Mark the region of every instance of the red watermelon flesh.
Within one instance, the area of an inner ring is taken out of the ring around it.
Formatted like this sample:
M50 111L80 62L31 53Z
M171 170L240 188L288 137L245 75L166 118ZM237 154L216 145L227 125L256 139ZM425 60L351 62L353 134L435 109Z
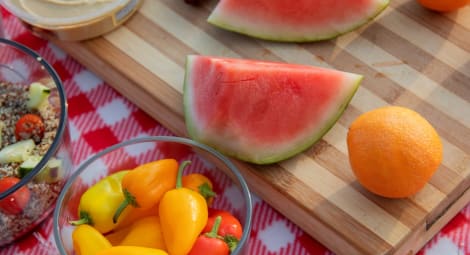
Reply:
M211 146L225 154L246 161L259 164L273 163L290 157L306 149L318 140L331 128L342 113L355 93L362 79L360 75L311 66L237 59L226 59L207 56L189 55L187 59L184 92L185 120L189 135L193 139Z
M389 5L389 0L272 0L220 0L214 10L208 18L208 22L219 27L251 36L269 40L297 42L329 39L352 30L370 21Z

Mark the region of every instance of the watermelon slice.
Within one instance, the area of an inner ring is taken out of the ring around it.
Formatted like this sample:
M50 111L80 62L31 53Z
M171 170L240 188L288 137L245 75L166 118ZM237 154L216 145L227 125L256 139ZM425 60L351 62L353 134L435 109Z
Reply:
M315 41L329 39L357 28L371 20L389 5L389 0L276 0L220 0L208 19L208 22L221 28L237 32L258 38L277 41L296 42Z
M359 75L330 69L292 64L236 59L229 59L206 56L191 55L187 57L184 87L184 104L186 125L190 138L208 145L229 156L257 164L267 164L283 160L303 151L320 139L334 124L341 115L356 91L363 77Z

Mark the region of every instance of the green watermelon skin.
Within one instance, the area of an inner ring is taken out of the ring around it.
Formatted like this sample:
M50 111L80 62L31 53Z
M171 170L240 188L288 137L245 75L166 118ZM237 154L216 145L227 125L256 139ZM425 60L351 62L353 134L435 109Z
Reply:
M192 139L208 145L227 155L256 164L269 164L289 158L305 150L317 141L334 125L349 103L364 76L330 69L290 64L237 59L229 59L206 56L190 55L187 59L184 86L184 96L185 121L188 133Z
M268 0L220 0L210 15L207 21L211 24L221 28L253 37L267 40L289 42L306 42L324 40L333 38L356 29L372 20L384 10L389 4L389 0Z

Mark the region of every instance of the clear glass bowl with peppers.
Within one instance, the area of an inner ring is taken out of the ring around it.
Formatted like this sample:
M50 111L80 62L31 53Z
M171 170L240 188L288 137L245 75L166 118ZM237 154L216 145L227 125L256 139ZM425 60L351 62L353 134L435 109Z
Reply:
M132 139L110 147L96 154L81 164L68 181L60 195L54 213L54 236L60 254L65 255L79 254L116 255L120 254L165 255L170 254L191 255L206 254L213 249L217 254L236 255L245 254L251 228L252 212L252 200L249 189L242 174L231 161L210 147L185 138L169 136L149 136Z
M60 78L54 70L38 53L19 43L0 37L0 246L7 245L29 232L52 212L57 198L71 170L70 141L67 125L67 109L66 98Z

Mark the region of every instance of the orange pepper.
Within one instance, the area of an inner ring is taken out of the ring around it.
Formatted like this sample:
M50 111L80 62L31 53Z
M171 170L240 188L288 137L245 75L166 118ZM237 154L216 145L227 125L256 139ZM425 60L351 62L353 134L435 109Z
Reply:
M113 222L117 222L120 215L129 205L146 209L153 207L157 204L165 192L172 189L176 184L176 177L178 169L178 162L174 159L163 159L141 165L130 171L124 176L121 183L124 196L124 199L116 211L113 217Z
M204 228L208 219L208 208L207 203L202 195L195 191L182 186L182 172L186 165L190 163L188 160L181 163L177 179L176 188L165 193L160 202L159 207L159 213L162 231L168 253L172 255L187 255Z
M141 208L130 207L127 209L130 209L126 216L121 218L114 229L114 230L106 234L105 236L111 243L114 246L119 244L129 232L133 223L134 223L140 219L151 216L158 216L158 203L156 205L150 208L145 209Z
M185 187L200 193L206 200L209 206L210 205L211 205L216 194L213 190L213 185L210 179L204 175L199 173L192 173L182 177L183 188L184 187Z
M150 216L158 216L158 203L156 203L153 207L147 208L142 208L138 207L138 208L133 207L129 207L129 211L123 219L121 215L122 220L120 220L115 228L116 229L124 228L131 225L138 220L145 217Z

